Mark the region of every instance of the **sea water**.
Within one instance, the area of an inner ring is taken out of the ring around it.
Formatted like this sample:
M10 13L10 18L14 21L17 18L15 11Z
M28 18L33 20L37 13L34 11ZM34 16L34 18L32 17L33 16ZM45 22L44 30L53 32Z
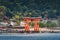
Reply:
M9 34L6 33L4 34L0 34L0 40L60 40L60 33L39 33L27 34L23 34L11 33L13 34L7 33Z

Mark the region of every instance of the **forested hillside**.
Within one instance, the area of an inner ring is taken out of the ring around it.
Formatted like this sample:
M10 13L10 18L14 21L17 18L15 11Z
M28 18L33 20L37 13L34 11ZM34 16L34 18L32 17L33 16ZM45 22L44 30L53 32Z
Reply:
M3 14L10 18L11 18L16 15L22 17L38 17L42 16L44 19L44 17L51 18L58 18L56 17L60 16L60 0L0 0L0 15L2 15ZM1 13L2 11L2 14Z

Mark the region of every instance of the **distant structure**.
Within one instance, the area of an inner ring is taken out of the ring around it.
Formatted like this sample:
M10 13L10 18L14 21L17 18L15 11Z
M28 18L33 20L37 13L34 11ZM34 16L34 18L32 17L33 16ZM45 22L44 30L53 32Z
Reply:
M30 17L25 17L23 18L26 24L25 25L25 31L30 31L30 25L31 19L33 21L34 25L34 30L35 32L39 31L40 28L38 23L40 22L40 17L34 17L28 18Z

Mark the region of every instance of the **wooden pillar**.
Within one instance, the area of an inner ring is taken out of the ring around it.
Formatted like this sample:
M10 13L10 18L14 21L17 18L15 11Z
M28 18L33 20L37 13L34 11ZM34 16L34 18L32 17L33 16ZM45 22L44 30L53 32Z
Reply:
M25 24L26 22L25 26L25 30L26 32L30 31L30 18L24 18Z
M33 19L34 23L34 31L39 31L40 28L39 25L40 18L35 18Z

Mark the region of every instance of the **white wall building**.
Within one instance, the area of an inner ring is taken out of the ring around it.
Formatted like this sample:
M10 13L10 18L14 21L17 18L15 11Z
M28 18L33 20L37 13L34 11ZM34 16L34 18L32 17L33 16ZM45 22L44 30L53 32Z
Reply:
M21 21L20 24L21 27L24 27L26 23L23 21Z

